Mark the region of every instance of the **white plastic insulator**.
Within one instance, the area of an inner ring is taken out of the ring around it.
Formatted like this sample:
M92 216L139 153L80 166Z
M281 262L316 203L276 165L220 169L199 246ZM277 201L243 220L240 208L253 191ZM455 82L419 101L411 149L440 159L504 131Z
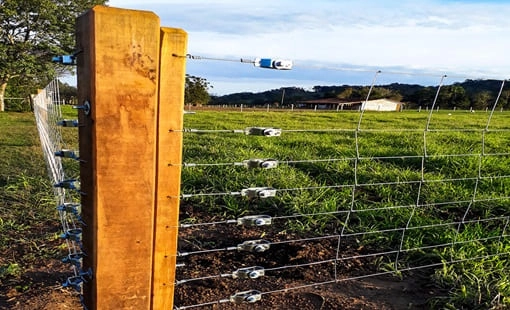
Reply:
M260 164L260 167L265 169L269 169L276 168L278 165L278 161L274 160L266 160Z
M269 169L276 168L278 165L278 161L273 159L251 159L249 160L245 160L243 163L246 167L251 168L256 168Z
M246 196L250 198L265 198L272 197L276 196L276 189L268 187L257 187L253 188L243 189L241 192L241 196Z
M269 128L263 127L249 127L245 129L245 134L248 135L253 135L271 137L280 136L281 134L281 129L277 128L267 127Z
M261 300L262 295L260 291L255 290L251 290L251 291L238 292L230 297L230 301L237 304L244 303L253 303Z
M253 226L258 226L271 225L272 221L272 220L271 216L267 215L249 215L237 219L236 221L238 225Z
M270 247L270 242L266 240L249 240L237 245L236 249L239 250L250 252L254 252L259 253L263 252L269 249Z
M262 190L258 192L258 197L262 198L275 197L276 195L276 190L271 188L267 188L267 189Z

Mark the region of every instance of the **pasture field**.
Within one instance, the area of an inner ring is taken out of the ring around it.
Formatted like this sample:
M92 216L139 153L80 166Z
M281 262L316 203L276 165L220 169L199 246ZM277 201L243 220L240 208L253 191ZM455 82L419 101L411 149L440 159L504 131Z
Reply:
M231 246L245 240L266 239L274 243L268 252L243 255L238 253L220 252L184 256L178 260L187 266L178 268L178 280L218 274L244 266L261 265L267 268L307 263L341 257L349 258L334 266L328 264L270 272L262 280L250 282L250 286L265 291L338 279L382 273L382 278L393 283L413 283L404 294L401 289L389 290L390 296L370 294L375 289L347 285L347 280L337 292L321 287L305 296L319 300L317 309L334 309L340 305L347 309L402 309L401 295L410 296L404 301L408 308L493 309L510 307L510 243L508 221L510 205L510 112L495 112L486 131L488 112L441 111L433 112L427 132L427 112L365 113L360 124L360 112L224 112L200 111L185 115L185 127L213 131L204 133L185 132L182 181L181 222L189 226L181 229L179 251L188 253ZM61 289L60 285L70 273L70 268L59 261L66 253L52 191L39 143L33 113L0 113L0 308L23 309L63 309L80 307L71 291ZM220 277L190 282L176 286L176 303L181 306L203 303L222 298L244 287ZM226 221L257 213L273 216L273 226L243 227L224 225ZM287 298L287 305L299 306L307 301L292 293L265 295L259 306L277 308L281 299ZM281 137L262 137L229 132L247 127L277 127L283 130ZM270 187L276 189L276 196L265 199L249 199L238 194L249 187ZM279 166L273 169L248 169L241 164L247 159L276 159ZM76 133L66 129L64 140L76 145ZM71 118L76 112L65 106L64 112ZM291 243L295 239L307 239L303 242Z
M313 283L327 282L331 279L350 278L388 272L400 277L424 277L430 286L447 290L433 293L422 306L454 308L483 308L510 306L508 219L510 204L509 113L496 111L488 123L490 112L442 111L432 113L411 111L396 113L365 112L360 120L360 112L225 112L199 111L185 116L183 181L182 185L181 222L191 226L181 230L180 251L201 254L201 264L212 267L217 259L225 265L216 269L190 267L197 260L182 258L187 267L179 276L183 278L208 278L239 265L285 266L292 265L286 257L262 254L257 257L233 257L221 251L207 258L211 249L222 249L252 237L263 237L275 244L273 251L291 253L290 244L310 249L321 248L323 255L310 256L305 260L289 259L294 263L304 264L338 258L346 265L333 268L324 264L311 272L322 276L307 278L305 270L298 269L288 280L301 278ZM272 215L274 224L263 228L230 230L223 222L250 215ZM193 280L177 289L183 294L181 302L185 305L190 297L185 291L200 291L205 303L215 295L203 287L208 285ZM244 188L267 187L276 189L275 197L264 199L248 199L240 194ZM248 127L282 128L281 137L267 137L246 135L241 132ZM273 169L247 169L242 162L251 159L273 159L278 161L278 167ZM258 280L262 292L281 289ZM275 278L286 278L281 274L274 273ZM248 289L239 285L236 290Z

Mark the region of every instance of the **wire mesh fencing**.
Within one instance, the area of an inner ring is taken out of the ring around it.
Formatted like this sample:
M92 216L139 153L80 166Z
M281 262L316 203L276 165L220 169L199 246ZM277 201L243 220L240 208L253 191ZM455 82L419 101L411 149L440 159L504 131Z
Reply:
M36 122L44 157L47 167L49 177L53 185L56 207L62 227L61 237L67 246L67 255L62 259L71 266L71 276L63 283L63 287L70 287L81 293L81 285L87 272L83 271L81 264L84 254L81 249L81 207L78 193L80 189L79 177L74 174L78 173L72 167L71 161L79 161L79 152L71 147L77 143L75 137L67 141L64 137L69 134L63 131L78 127L78 121L74 119L65 119L62 110L63 103L60 98L59 87L59 81L55 79L36 95L32 98Z
M168 163L183 167L177 283L176 290L177 310L217 305L224 307L245 303L262 303L271 295L336 284L351 280L425 270L431 273L468 261L505 260L508 255L510 185L509 154L510 131L507 112L503 112L498 104L505 85L505 80L493 91L489 108L476 111L441 108L437 104L446 76L440 76L428 108L391 112L367 108L380 71L376 71L367 95L357 111L316 111L269 112L264 109L248 113L204 110L185 116L184 163ZM197 292L190 301L190 291Z

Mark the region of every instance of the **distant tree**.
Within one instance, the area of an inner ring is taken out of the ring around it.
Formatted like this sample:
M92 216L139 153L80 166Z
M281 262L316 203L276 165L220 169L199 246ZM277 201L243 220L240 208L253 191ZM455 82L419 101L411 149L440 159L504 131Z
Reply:
M25 85L25 92L33 91L32 87L40 87L45 85L55 74L59 67L51 63L52 56L73 53L75 44L74 34L75 30L75 17L97 4L105 4L107 0L15 0L0 0L0 111L4 111L5 107L3 100L9 83L15 79L17 85Z
M353 94L353 98L356 98L360 100L365 100L370 90L370 88L366 86L362 87L359 87L355 89L354 88Z
M416 102L417 106L424 107L432 107L433 102L437 89L436 87L432 87L428 86L430 87L425 87L420 89L416 91L413 97L415 102Z
M476 93L473 98L472 105L473 109L484 109L488 107L492 106L493 103L490 102L492 98L491 92L487 91L483 91Z
M470 105L469 99L464 88L465 87L463 87L459 85L452 85L448 87L450 94L450 102L449 106L453 108L453 107L462 108L469 108L469 103Z
M77 96L77 88L74 86L70 85L66 83L63 83L59 81L59 88L60 98L63 104L76 104Z
M338 99L349 100L351 100L353 94L353 90L352 87L348 87L339 94L337 96Z
M501 95L500 100L498 103L498 106L501 108L510 108L510 90L504 90Z
M392 91L387 98L390 99L401 102L403 99L403 95L401 94L397 91Z
M391 99L396 101L400 101L404 98L403 97L399 92L398 90L393 90L389 88L383 87L373 87L371 95L369 99L383 99L381 98Z
M449 86L442 86L438 94L437 95L436 107L446 108L449 107L450 103L451 94L449 90L448 89Z
M382 87L374 87L371 92L369 100L372 100L384 98L390 97L389 96L391 92L390 90Z
M208 104L211 98L207 90L212 87L208 81L204 78L199 77L187 74L186 73L185 82L185 98L184 100L186 105L189 104L204 105Z
M450 85L443 85L439 92L437 105L442 108L455 108L468 109L476 101L477 108L493 106L495 97L501 86L501 81L489 80L467 80ZM431 108L438 89L438 86L426 86L415 84L392 83L391 84L374 87L369 99L386 98L405 103L407 107L412 108L418 107ZM328 98L335 98L352 101L365 101L370 87L357 85L342 85L340 86L315 86L310 90L294 87L286 87L284 104L288 105L301 103L308 100L314 100ZM226 104L263 105L273 102L281 102L282 88L257 93L245 92L214 97L212 104ZM505 89L501 95L498 107L510 107L510 90ZM487 94L482 94L483 90Z

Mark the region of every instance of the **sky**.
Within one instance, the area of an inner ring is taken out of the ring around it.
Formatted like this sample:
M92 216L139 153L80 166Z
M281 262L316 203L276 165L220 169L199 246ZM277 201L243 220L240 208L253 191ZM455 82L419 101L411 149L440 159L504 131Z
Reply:
M109 0L108 6L152 11L160 17L162 26L184 29L188 34L188 53L192 55L233 60L263 58L293 60L294 68L288 71L257 68L248 63L206 60L187 60L187 73L205 78L214 86L209 92L216 95L238 92L254 92L293 86L308 89L316 85L381 85L394 82L427 85L438 85L443 75L445 84L463 80L483 78L505 79L510 77L510 40L508 33L510 26L510 1L482 0L459 1L447 0L344 0L316 0L312 1L278 0L241 1L235 0L203 1L197 0Z

